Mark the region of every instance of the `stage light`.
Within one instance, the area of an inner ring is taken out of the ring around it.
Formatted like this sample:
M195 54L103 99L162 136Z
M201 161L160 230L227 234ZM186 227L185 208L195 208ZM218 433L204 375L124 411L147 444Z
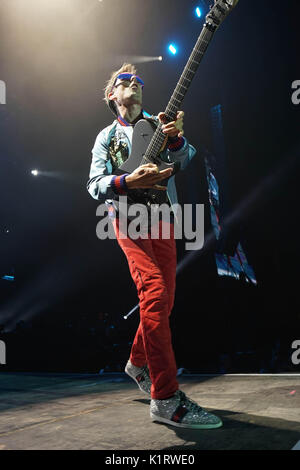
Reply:
M177 52L177 51L176 47L172 44L170 44L168 50L169 48L169 50L174 56Z
M35 170L31 170L31 174L35 176L37 176L39 174L38 170L34 169Z
M200 8L198 6L195 10L197 16L199 19L202 15L202 12Z
M15 277L11 275L6 275L2 276L2 279L5 280L12 282L15 280Z
M159 61L162 61L163 59L162 55L161 57L160 55L158 58Z

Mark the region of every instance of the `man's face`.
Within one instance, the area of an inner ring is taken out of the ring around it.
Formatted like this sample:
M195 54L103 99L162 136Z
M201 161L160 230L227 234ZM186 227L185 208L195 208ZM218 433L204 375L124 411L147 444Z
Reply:
M118 78L111 93L109 95L109 99L114 99L119 106L122 105L128 106L133 104L137 104L142 105L142 86L137 80L136 76L133 75L130 79L120 79Z

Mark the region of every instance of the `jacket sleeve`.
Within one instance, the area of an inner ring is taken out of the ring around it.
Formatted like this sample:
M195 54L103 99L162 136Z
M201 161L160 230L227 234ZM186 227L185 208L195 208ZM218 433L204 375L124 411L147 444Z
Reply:
M89 179L87 183L87 190L94 199L99 200L103 202L107 199L112 199L119 194L125 194L127 189L125 179L126 174L120 176L122 177L111 174L111 165L109 159L109 152L107 131L104 128L98 135L96 139L95 144L92 150L92 159L89 176Z
M196 153L196 149L191 145L185 137L181 137L174 139L169 139L169 143L167 152L167 156L169 160L173 162L178 161L181 165L181 170L185 169Z

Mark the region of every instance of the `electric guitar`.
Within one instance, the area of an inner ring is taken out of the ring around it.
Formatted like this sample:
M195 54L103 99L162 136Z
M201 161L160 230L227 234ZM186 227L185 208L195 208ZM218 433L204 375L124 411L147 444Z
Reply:
M203 28L172 95L164 112L166 116L166 122L170 122L176 120L177 112L180 108L189 87L194 77L206 50L216 31L234 7L235 7L239 0L215 0L213 5L207 15ZM151 120L140 119L134 127L132 141L132 150L130 155L126 161L118 168L113 173L119 175L126 173L132 173L135 169L144 164L153 163L158 166L159 171L169 168L173 168L172 177L180 168L180 162L166 162L160 156L166 137L162 130L162 124L155 125ZM142 203L149 207L153 204L160 204L164 202L166 196L165 191L152 189L132 189L127 192L128 203ZM159 185L166 186L168 179L159 182Z

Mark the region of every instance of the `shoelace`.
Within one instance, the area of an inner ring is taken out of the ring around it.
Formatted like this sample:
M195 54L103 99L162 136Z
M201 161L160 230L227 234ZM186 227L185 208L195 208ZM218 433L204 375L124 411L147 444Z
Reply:
M179 391L180 403L181 405L185 405L189 410L189 411L193 412L204 411L202 407L192 400L186 397L185 393L180 390Z
M142 371L148 376L149 376L149 370L147 365L146 365L142 367L141 366Z

